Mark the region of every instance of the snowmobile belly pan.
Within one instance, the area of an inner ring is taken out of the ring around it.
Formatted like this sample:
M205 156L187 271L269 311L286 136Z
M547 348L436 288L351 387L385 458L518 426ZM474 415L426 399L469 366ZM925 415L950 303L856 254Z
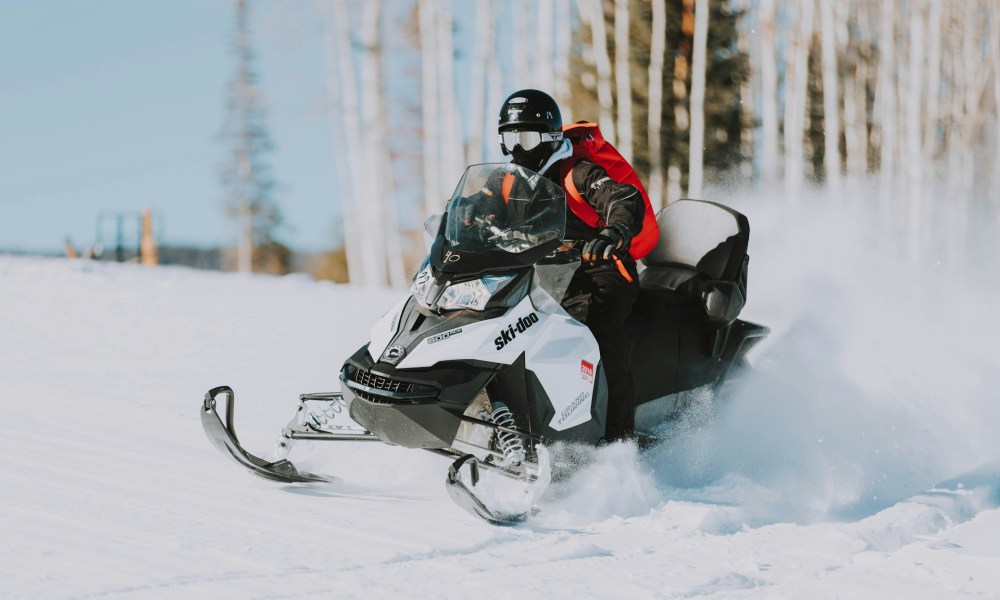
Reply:
M435 401L420 403L384 403L370 401L356 394L350 387L345 387L344 394L347 400L350 417L386 443L413 448L436 449L447 449L452 445L461 422L461 416L445 409L440 402Z

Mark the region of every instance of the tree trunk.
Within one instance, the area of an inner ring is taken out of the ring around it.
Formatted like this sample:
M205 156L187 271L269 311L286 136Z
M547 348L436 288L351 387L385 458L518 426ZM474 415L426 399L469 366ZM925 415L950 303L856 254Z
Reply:
M879 136L880 172L880 202L883 224L889 227L893 218L893 198L897 167L896 157L897 147L897 130L896 125L897 113L895 59L895 0L882 0L881 4L879 46L880 55L878 69L878 79L876 95L876 121L880 126Z
M692 68L692 86L690 108L691 116L688 197L697 198L702 197L704 153L704 135L705 127L704 112L707 60L707 42L709 15L709 0L696 0Z
M846 158L846 170L852 182L857 182L866 172L867 141L866 128L866 105L865 90L867 66L859 60L845 76L844 103L845 136Z
M616 96L618 135L616 147L627 161L631 161L633 152L632 101L630 68L629 13L628 0L615 0L614 32L615 36L615 66Z
M784 124L784 171L786 199L790 202L796 202L801 195L805 169L804 153L805 120L808 79L809 56L815 17L813 0L802 0L789 6L798 8L797 21L793 26L788 57L786 61L786 86Z
M922 175L926 166L922 151L921 128L922 123L921 114L925 39L924 38L924 16L923 7L914 2L910 7L909 48L909 60L906 87L906 99L904 107L905 139L904 145L907 157L905 186L906 190L903 195L908 201L908 248L911 259L916 259L919 255L922 243L923 213L923 186Z
M421 51L421 73L422 151L424 202L424 216L442 212L445 201L439 183L440 162L439 155L441 142L437 96L438 90L438 77L436 64L437 54L436 0L420 0L418 7L419 32Z
M337 36L332 3L328 1L320 4L324 54L324 69L331 139L336 149L336 140L350 142L344 130L342 117L345 111L340 98L341 86L336 46ZM355 276L361 277L362 269L358 235L359 225L352 202L355 196L353 185L352 166L345 166L345 162L337 157L332 161L337 182L342 192L347 192L340 195L344 235L344 246L349 280L353 280ZM350 163L350 156L354 152L347 153L347 162Z
M325 49L327 60L327 93L338 100L336 105L340 118L340 127L331 126L335 141L340 140L334 147L342 147L346 150L343 154L347 165L346 176L340 180L345 216L345 250L350 281L361 286L374 285L373 275L379 270L367 251L370 236L365 235L366 220L364 212L365 201L363 183L358 179L363 170L363 145L359 127L360 117L356 83L353 70L349 37L350 26L347 0L331 0L325 4L323 28Z
M969 235L972 231L971 224L976 222L978 209L975 199L980 190L976 187L979 150L981 137L977 134L986 123L981 120L981 111L990 75L989 63L992 53L983 52L988 43L997 44L996 33L988 31L983 20L985 6L980 1L962 3L960 12L961 48L961 64L963 84L960 88L961 92L961 116L959 120L959 150L961 154L958 186L948 191L955 193L956 205L953 210L959 220L952 228L956 235L954 258L956 265L968 265ZM989 33L993 34L993 39L989 40Z
M390 151L389 116L383 91L384 74L383 63L384 57L382 50L385 46L381 38L382 0L366 0L364 7L363 42L365 46L365 56L362 68L362 73L370 73L366 79L365 105L371 105L371 122L368 129L371 136L369 141L371 162L368 166L372 185L378 179L379 199L376 205L379 211L376 231L383 231L387 233L381 241L384 246L383 258L388 275L388 283L397 288L405 287L409 280L404 265L398 217L396 181L394 175L394 162ZM376 238L375 244L379 243L378 236L371 236Z
M238 176L242 180L240 184L239 219L240 234L237 259L237 272L248 273L253 272L253 214L249 195L250 187L249 183L253 177L252 167L249 158L248 152L241 152L238 161Z
M761 103L762 152L761 171L766 190L771 191L775 185L777 178L778 146L778 129L777 98L778 94L775 40L775 0L762 0L759 9L759 23L761 46L760 64L761 80Z
M533 71L534 75L534 86L545 91L550 90L555 78L555 69L553 61L554 27L554 7L551 0L537 3L537 17L535 26L537 43L536 50L534 54L535 62Z
M471 164L483 162L484 150L483 134L487 126L485 119L487 93L486 88L488 72L489 53L492 43L493 30L490 4L488 0L475 0L475 45L470 77L469 110L469 132L465 155L467 161Z
M837 60L836 29L837 15L831 0L820 0L821 16L823 86L824 120L824 166L827 184L835 195L840 192L841 160L839 147L840 133L840 119Z
M438 82L439 86L438 103L441 113L442 136L439 140L443 153L443 157L439 177L439 187L443 197L449 196L453 185L457 182L463 171L466 164L459 120L460 116L457 107L455 96L456 83L454 79L453 20L450 2L438 2L437 7L438 30L437 37L437 64L440 70Z
M741 177L748 181L752 181L755 174L755 154L756 137L755 132L758 102L755 95L759 79L754 76L747 76L741 82L739 91L741 107L740 124L741 133L740 137ZM757 36L739 35L737 41L738 52L747 57L748 67L751 73L756 73L756 67L759 63L760 48L756 42ZM755 18L750 10L742 11L740 29L754 31L751 19Z
M386 136L384 116L380 108L382 104L378 28L381 0L367 0L363 5L359 40L363 49L361 60L361 107L360 111L362 130L367 134L362 144L364 160L363 169L358 172L362 175L364 228L366 256L371 262L371 282L376 285L383 285L389 281L389 258L388 254L389 238L398 238L398 227L390 228L387 219L395 225L395 204L392 198L393 190L387 184L387 173L391 173L392 164L382 152L382 141ZM388 236L377 236L374 232L387 232Z
M615 125L612 111L614 106L611 82L612 71L607 46L607 39L603 6L601 0L578 0L580 4L581 16L586 20L590 27L592 40L591 44L595 59L597 74L597 89L599 106L599 125L604 136L611 144L616 144Z
M992 237L995 250L993 254L994 257L1000 256L1000 198L997 194L1000 189L1000 43L993 43L990 58L992 64L994 88L993 93L993 99L995 112L994 119L994 149L992 173L992 185L989 189L993 190L992 207L996 220L995 229ZM1000 36L1000 7L993 5L990 9L990 30L995 42Z
M250 154L251 135L241 133L241 146L237 152L236 178L238 182L239 198L238 202L239 242L237 250L237 272L250 273L253 269L253 209L250 195L254 177ZM238 26L238 46L237 51L240 61L238 79L238 93L240 97L241 112L247 113L247 96L253 93L248 62L250 56L247 6L245 0L236 0L236 15Z
M555 0L555 31L554 82L553 89L555 98L561 109L564 122L573 122L573 117L569 106L570 98L570 57L572 50L572 38L570 8L570 0Z
M652 0L652 21L650 61L648 71L648 115L650 171L649 184L649 194L652 207L657 211L668 202L664 197L664 171L662 145L663 76L666 47L666 6L662 0Z
M508 14L512 14L512 20L506 24L514 29L510 35L514 43L502 44L502 52L510 55L513 68L513 81L516 89L533 86L531 69L532 55L528 48L534 48L536 42L530 32L533 19L530 15L530 8L527 3L511 0L506 4L509 8Z
M941 55L942 45L942 0L929 0L928 37L928 55L927 68L928 80L926 88L927 92L926 113L924 120L923 141L923 153L925 158L933 163L939 153L938 130L941 120L941 110L940 95L942 63ZM998 43L996 47L1000 48Z

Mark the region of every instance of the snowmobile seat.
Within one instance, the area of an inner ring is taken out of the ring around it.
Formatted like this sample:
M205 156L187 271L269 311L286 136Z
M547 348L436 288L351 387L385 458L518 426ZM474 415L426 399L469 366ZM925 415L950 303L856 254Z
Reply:
M744 215L714 202L680 198L659 211L657 219L661 234L657 244L642 261L646 267L640 274L640 288L669 304L687 304L695 302L701 305L709 330L720 330L728 327L738 316L746 301L749 229L748 219Z

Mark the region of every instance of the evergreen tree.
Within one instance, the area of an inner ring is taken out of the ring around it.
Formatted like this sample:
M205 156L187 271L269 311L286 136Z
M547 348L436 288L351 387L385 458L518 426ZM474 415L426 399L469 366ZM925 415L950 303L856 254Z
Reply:
M260 271L281 274L289 272L291 257L289 249L275 239L275 234L282 221L281 213L273 198L274 186L269 164L266 158L273 148L265 122L264 104L258 83L259 77L255 65L255 54L252 48L248 23L248 0L236 0L236 27L233 49L237 59L236 73L227 87L227 112L222 134L228 153L221 175L226 190L225 209L239 223L240 237L237 265L239 271Z

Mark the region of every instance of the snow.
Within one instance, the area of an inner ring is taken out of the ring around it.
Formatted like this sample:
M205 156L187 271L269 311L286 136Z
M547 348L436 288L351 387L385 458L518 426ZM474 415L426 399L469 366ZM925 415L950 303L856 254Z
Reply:
M336 390L338 366L367 339L369 326L400 297L397 291L353 289L294 276L279 278L0 255L0 557L0 598L470 598L915 598L1000 597L1000 354L996 350L996 284L879 250L877 235L848 218L804 209L755 213L748 318L771 326L774 333L754 354L755 370L721 405L706 397L688 420L669 427L670 441L641 456L627 443L579 453L580 472L548 490L539 515L516 527L497 529L457 509L443 489L447 461L430 453L365 443L300 445L290 457L304 470L337 475L333 483L290 486L257 479L219 455L200 430L199 410L205 390L226 383L237 392L236 422L241 441L256 454L269 455L279 429L291 418L299 392Z

